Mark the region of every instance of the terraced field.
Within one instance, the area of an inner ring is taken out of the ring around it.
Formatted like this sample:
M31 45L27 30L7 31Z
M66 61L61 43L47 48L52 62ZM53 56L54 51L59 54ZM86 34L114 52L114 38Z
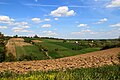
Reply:
M39 47L41 47L47 51L49 56L50 56L54 59L66 57L71 56L82 54L84 54L90 52L99 51L100 49L100 47L87 47L83 45L83 46L79 44L73 43L76 41L72 42L68 42L64 43L63 40L48 39L40 39L41 42L37 43L34 44L37 45Z
M6 45L7 49L7 53L9 53L7 54L12 53L17 59L21 59L20 58L25 56L23 55L32 56L33 56L37 59L47 59L46 55L43 53L39 51L39 48L29 43L24 42L24 39L22 38L11 38Z
M93 52L85 54L83 54L75 56L63 58L58 59L44 60L30 61L14 62L6 62L0 63L0 71L2 72L6 70L8 70L18 73L26 73L30 71L41 71L56 70L64 70L68 69L79 68L84 67L82 68L91 67L96 67L106 65L119 64L119 60L117 58L118 53L120 52L120 48L112 48L114 49L110 49L101 51Z

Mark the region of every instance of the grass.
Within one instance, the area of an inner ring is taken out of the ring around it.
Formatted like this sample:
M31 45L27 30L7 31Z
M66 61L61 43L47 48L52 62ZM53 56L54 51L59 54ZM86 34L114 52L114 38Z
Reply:
M34 46L26 46L20 47L22 46L16 46L17 58L18 59L23 55L31 55L29 56L35 55L33 56L37 57L38 60L45 59L47 59L46 55L42 52L39 51L39 48L33 45Z
M56 59L57 58L61 58L71 56L80 55L78 54L83 54L96 51L100 50L100 48L85 48L87 49L83 49L78 51L69 50L61 51L49 51L49 55L53 58Z
M27 74L18 74L10 72L6 72L0 73L0 80L120 80L120 65L114 65L112 66L106 66L95 68L83 68L70 70L62 71L53 71L43 72L39 71L35 72L31 72Z
M80 44L70 43L72 42L68 43L70 42L63 43L63 41L61 40L45 39L42 39L43 42L35 44L38 45L40 45L48 50L49 57L50 55L53 59L66 57L71 56L77 55L80 54L84 54L90 52L92 52L100 50L100 48L92 47L94 48L78 45ZM79 50L72 50L73 48L77 49Z
M4 46L0 46L0 53L3 52L4 52Z

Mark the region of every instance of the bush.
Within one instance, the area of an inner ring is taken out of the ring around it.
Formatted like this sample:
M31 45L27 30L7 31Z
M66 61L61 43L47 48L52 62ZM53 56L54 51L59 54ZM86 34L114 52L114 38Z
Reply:
M58 51L60 49L56 48L55 51Z
M101 50L103 50L113 48L117 47L117 45L106 45L102 47Z
M48 51L48 48L47 47L43 47L44 52L45 51Z
M5 44L3 42L3 40L0 44L0 62L6 61L5 60L6 53Z
M6 59L5 60L9 62L14 61L16 60L14 55L12 53L8 53L8 55L6 55Z
M27 60L28 61L33 60L37 60L37 57L32 54L28 55L24 55L24 54L20 56L19 61Z
M6 61L5 60L5 53L0 53L0 62Z

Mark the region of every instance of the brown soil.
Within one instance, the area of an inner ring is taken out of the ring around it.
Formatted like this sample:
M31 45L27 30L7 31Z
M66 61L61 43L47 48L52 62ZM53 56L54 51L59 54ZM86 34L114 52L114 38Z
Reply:
M39 71L38 70L44 71L53 70L64 70L68 68L68 69L79 68L84 67L82 68L92 67L96 67L100 66L107 65L119 64L119 60L117 59L117 55L120 51L120 48L112 48L114 49L110 49L101 51L93 52L85 54L83 54L75 56L63 58L57 59L44 60L30 61L14 62L6 62L0 63L0 71L3 72L4 70L8 70L18 73L26 73L30 71L37 71L35 70Z
M7 45L6 43L7 53L12 53L16 58L16 51L15 47L17 46L21 46L32 45L23 41L25 40L22 38L12 38L9 40L8 41Z

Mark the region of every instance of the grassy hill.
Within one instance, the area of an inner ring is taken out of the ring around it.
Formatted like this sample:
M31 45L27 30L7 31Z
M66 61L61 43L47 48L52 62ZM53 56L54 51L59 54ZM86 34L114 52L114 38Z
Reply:
M47 49L48 54L53 58L60 58L64 57L77 55L80 54L84 54L90 52L97 51L101 49L98 47L91 47L83 45L80 45L72 42L68 42L64 43L63 40L59 40L47 39L39 39L43 41L40 43L35 43L35 45L39 46L37 47L41 46L43 48Z

